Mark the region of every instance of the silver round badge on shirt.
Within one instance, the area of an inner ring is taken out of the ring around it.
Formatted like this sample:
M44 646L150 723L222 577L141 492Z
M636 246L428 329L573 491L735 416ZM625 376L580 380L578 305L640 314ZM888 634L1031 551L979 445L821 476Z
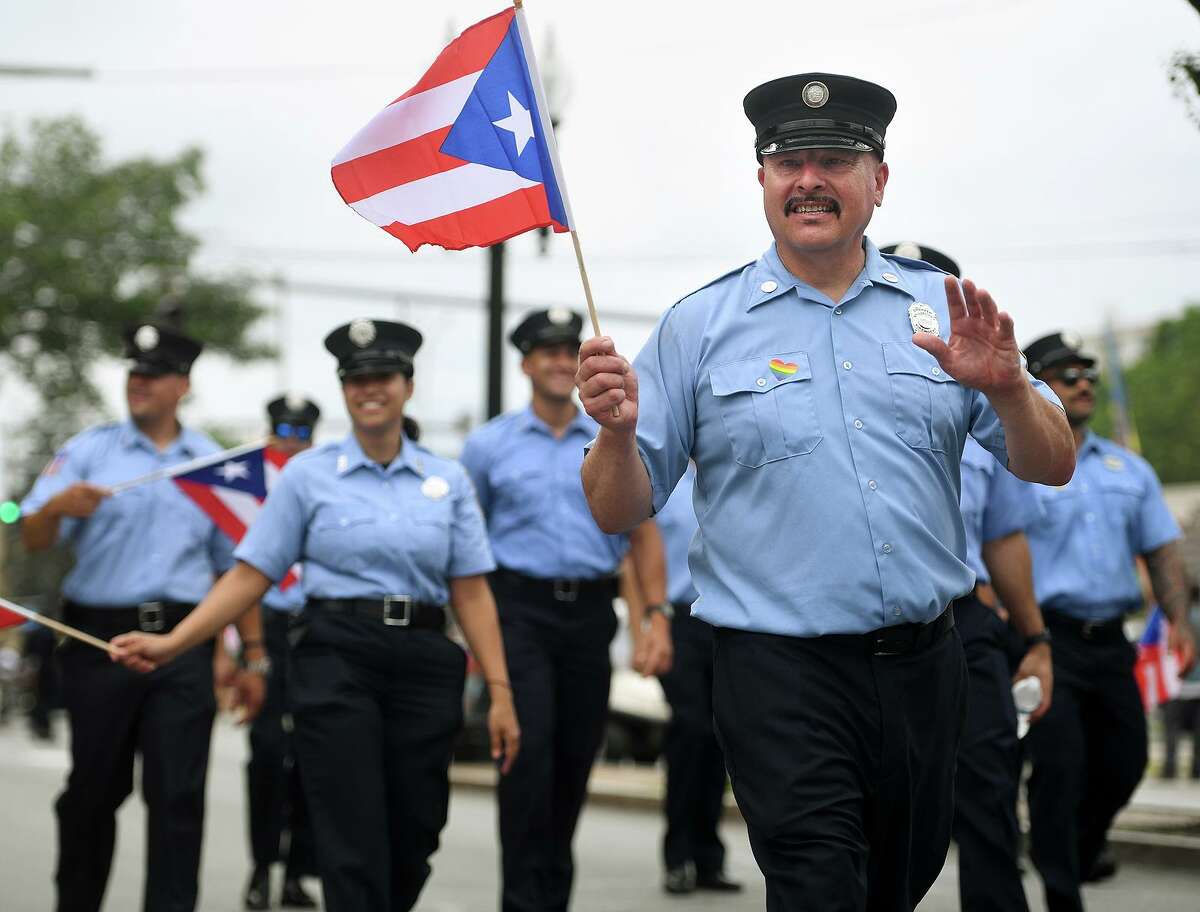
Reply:
M348 335L351 342L360 348L365 348L375 341L378 332L372 320L364 318L358 318L351 322L348 329Z
M920 302L914 302L908 309L911 327L914 333L939 334L939 322L936 312L927 304Z
M805 104L810 107L817 108L824 106L829 99L829 89L823 82L817 81L806 83L802 90L802 97Z
M134 343L139 350L145 352L153 350L158 347L160 339L160 335L157 329L151 325L142 325L136 332L134 338Z
M450 485L442 476L431 475L423 481L420 489L422 494L427 498L434 501L440 500L450 492Z

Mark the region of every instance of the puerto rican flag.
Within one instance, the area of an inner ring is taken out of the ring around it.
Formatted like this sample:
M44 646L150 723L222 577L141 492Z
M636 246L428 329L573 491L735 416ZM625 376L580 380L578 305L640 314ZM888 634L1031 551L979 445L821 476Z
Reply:
M1135 667L1135 674L1142 696L1144 705L1147 711L1179 696L1181 688L1178 657L1168 649L1169 623L1159 607L1154 606L1145 630L1137 646L1137 657Z
M173 481L230 538L238 544L256 518L268 494L287 460L287 456L265 445L215 463L174 476ZM279 590L285 590L299 580L300 566L295 564L279 583Z
M522 9L509 9L471 26L447 46L416 85L378 114L338 153L332 164L332 181L346 203L360 215L401 240L414 252L425 243L453 250L492 245L534 228L549 227L560 233L574 228L548 108Z

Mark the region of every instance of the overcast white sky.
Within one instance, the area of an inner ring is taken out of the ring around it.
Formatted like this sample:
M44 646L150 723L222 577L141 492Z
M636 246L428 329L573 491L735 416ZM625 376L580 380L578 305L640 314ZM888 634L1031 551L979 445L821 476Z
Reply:
M948 251L1014 315L1023 342L1053 328L1094 329L1109 311L1125 326L1146 323L1200 299L1200 133L1167 83L1166 62L1176 49L1200 50L1200 18L1184 0L937 0L727 4L657 0L635 4L528 0L526 11L538 46L553 32L559 64L571 82L558 141L599 307L655 315L683 294L759 254L770 241L760 210L750 127L740 111L744 92L768 78L817 69L880 81L898 96L899 110L887 137L893 179L869 233L876 242L920 240ZM329 182L329 159L374 113L417 81L450 33L503 8L502 0L302 2L298 0L105 0L38 0L0 8L0 63L88 65L99 72L95 81L0 80L0 120L17 127L32 117L78 113L103 135L109 156L168 155L191 143L206 148L208 192L187 214L187 222L206 242L201 265L212 270L248 269L289 279L482 298L486 253L423 250L416 255L345 207ZM397 306L353 298L269 293L262 300L286 307L286 319L261 326L265 338L280 337L289 355L283 363L246 369L206 356L197 366L191 419L255 430L263 403L285 385L311 393L327 408L330 433L344 426L332 362L320 346L327 329L356 315L402 316L426 332L413 414L433 424L483 415L483 313L413 303ZM511 244L509 298L516 304L583 304L569 240L556 236L545 259L528 237ZM643 342L649 323L610 319L605 327L631 355ZM513 352L506 393L510 406L526 398Z

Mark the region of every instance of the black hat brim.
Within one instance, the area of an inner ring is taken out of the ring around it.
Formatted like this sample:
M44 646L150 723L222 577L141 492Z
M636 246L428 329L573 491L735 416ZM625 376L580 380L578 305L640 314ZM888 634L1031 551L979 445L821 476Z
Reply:
M172 365L161 362L142 359L130 359L128 366L129 373L140 376L158 377L170 374L188 375L188 371L180 369L178 365Z
M337 372L340 379L344 380L349 378L370 375L379 375L402 374L411 379L413 375L413 368L412 364L389 358L365 358L340 367Z
M526 354L540 347L547 347L567 343L577 345L581 344L579 332L571 327L565 327L560 331L550 331L526 342L526 346L521 350Z
M1050 352L1038 359L1036 363L1029 365L1035 374L1039 374L1051 368L1068 363L1078 363L1090 368L1095 366L1097 360L1074 349L1062 348Z

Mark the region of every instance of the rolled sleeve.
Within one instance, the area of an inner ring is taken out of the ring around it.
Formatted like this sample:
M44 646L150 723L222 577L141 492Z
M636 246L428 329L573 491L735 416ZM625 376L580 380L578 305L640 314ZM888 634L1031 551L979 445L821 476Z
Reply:
M1041 514L1041 509L1033 489L1001 466L997 466L990 479L988 497L983 519L982 540L986 543L1024 530L1037 521Z
M306 525L307 525L300 489L302 478L288 466L270 492L258 516L234 552L232 557L254 567L274 582L281 580L291 566L301 559Z
M451 543L447 574L450 579L480 575L490 572L496 568L489 542L485 522L470 476L464 471L456 488L453 517L450 531Z
M654 509L656 513L663 507L687 467L694 441L695 415L695 360L686 358L672 318L677 315L674 307L666 312L634 362L638 378L638 411L637 446L651 482Z

